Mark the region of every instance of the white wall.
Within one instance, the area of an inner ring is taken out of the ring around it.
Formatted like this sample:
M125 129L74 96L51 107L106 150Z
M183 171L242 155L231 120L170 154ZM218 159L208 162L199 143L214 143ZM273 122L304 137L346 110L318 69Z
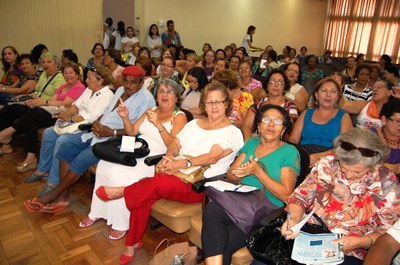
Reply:
M65 1L43 0L0 0L0 49L7 45L11 45L16 47L19 53L29 53L34 46L39 43L45 44L48 48L60 57L63 49L73 49L78 55L81 63L85 65L88 58L92 56L90 52L94 43L103 37L103 33L102 0L69 0Z
M175 22L175 28L180 34L184 46L195 49L200 54L203 42L210 42L214 49L221 48L228 44L235 42L239 47L249 25L255 25L257 29L254 39L254 45L264 47L270 43L280 54L284 45L289 45L297 48L298 52L301 46L307 46L310 53L321 54L323 47L323 36L326 17L327 1L323 0L200 0L135 0L144 6L142 10L137 10L136 16L140 17L142 27L140 31L145 33L140 36L142 43L150 25L160 20L166 21L172 18ZM164 32L167 27L161 27L159 31Z

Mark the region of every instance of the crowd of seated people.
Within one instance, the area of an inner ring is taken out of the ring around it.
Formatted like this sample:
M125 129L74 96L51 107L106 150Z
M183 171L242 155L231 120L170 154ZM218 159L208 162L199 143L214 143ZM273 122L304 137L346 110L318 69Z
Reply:
M361 160L345 160L339 152L339 164L334 167L346 177L353 168L360 168L359 173L383 164L399 177L400 173L400 98L400 83L399 70L392 64L389 56L383 54L379 63L366 63L364 56L347 56L345 66L333 72L334 60L329 50L320 57L307 53L307 47L301 47L299 56L294 47L285 46L280 56L269 44L258 58L251 58L244 47L237 47L233 44L214 50L208 42L203 45L203 54L198 55L192 50L184 47L173 21L167 21L168 30L161 34L156 23L150 26L147 38L147 47L138 41L132 26L126 29L122 22L110 37L110 44L96 43L87 50L93 55L86 64L81 64L76 53L66 48L60 59L42 44L36 45L30 54L20 54L14 46L4 46L1 56L4 72L0 87L0 104L4 105L0 112L0 156L13 153L13 134L24 134L26 158L17 168L18 172L34 170L31 176L24 178L26 183L47 179L47 183L36 197L25 201L25 206L29 211L55 213L69 206L68 191L91 165L98 164L91 211L80 224L81 229L87 227L103 217L111 227L109 239L118 240L128 233L126 248L121 258L121 263L128 263L142 244L141 239L146 228L151 204L161 198L187 202L201 201L203 194L192 194L188 185L182 185L172 174L177 171L190 166L210 165L205 177L227 172L230 180L251 176L244 182L267 187L267 196L275 198L279 205L289 202L299 204L300 192L294 189L293 179L299 174L295 164L283 164L275 175L254 174L251 155L261 159L268 170L271 159L263 148L280 151L286 141L302 145L309 153L312 167L320 167L330 163L331 155L339 150L381 157L367 165ZM153 175L154 167L146 167L142 160L133 168L100 160L93 154L92 146L113 137L138 134L149 142L151 154L167 153L158 169L161 173ZM368 152L372 147L362 141L340 146L347 138L339 138L357 126L373 132L390 151L389 155ZM210 237L203 235L203 244L207 259L205 264L227 264L234 250L243 245L243 240L232 248L231 242L224 242L216 248L209 244ZM70 124L92 123L91 131L79 131L59 135L54 127L58 119ZM221 212L218 207L209 206L205 212L206 220ZM360 260L366 254L349 247L348 253ZM369 247L380 236L374 232L370 245L365 238L360 247ZM193 155L190 159L173 159L179 154ZM131 176L121 181L116 180L118 174ZM304 210L290 206L301 217ZM175 189L184 189L186 193L175 195ZM211 234L214 228L206 225L204 230ZM172 183L165 191L161 183ZM35 158L40 144L40 159ZM305 184L311 187L311 176ZM45 129L40 140L38 132ZM105 35L110 32L105 25ZM146 186L150 193L143 193ZM298 153L294 149L293 160Z

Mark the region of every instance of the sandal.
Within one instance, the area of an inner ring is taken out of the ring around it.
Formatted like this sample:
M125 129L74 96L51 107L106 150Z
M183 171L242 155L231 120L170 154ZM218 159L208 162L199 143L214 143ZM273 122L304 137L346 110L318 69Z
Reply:
M36 201L37 199L37 197L36 197L31 200L28 200L24 201L24 205L27 210L34 213L37 212L38 212L43 208L43 204L40 203Z
M126 231L122 231L111 229L110 233L109 234L109 239L114 240L118 240L122 238L126 233Z
M93 225L95 222L99 220L99 218L96 218L93 220L88 217L86 218L79 223L79 227L82 228L86 228Z
M35 182L43 179L47 179L48 175L48 173L46 172L42 174L37 174L33 173L30 177L23 178L24 182L29 183Z
M51 213L56 213L65 209L66 207L66 205L59 205L51 203L52 204L48 204L44 206L39 210L40 212Z
M45 196L50 193L56 189L58 185L52 185L46 184L46 185L42 190L38 192L38 197L42 197Z

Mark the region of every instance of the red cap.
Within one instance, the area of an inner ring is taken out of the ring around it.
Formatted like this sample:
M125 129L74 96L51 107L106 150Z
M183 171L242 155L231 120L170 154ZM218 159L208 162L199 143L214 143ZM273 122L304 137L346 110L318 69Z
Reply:
M130 67L126 67L122 72L122 75L127 75L137 77L141 76L143 77L145 76L145 72L144 71L141 67L137 66L128 66Z

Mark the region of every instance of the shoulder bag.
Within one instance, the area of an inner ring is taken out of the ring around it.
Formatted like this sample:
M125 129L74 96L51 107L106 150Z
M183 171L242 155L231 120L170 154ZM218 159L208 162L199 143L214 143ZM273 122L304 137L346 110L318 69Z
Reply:
M122 137L118 137L116 138L111 138L106 141L97 143L93 145L92 149L93 153L97 158L110 162L119 164L127 166L136 166L137 162L136 159L146 157L150 152L148 144L145 140L140 138L136 138L136 142L142 143L139 148L135 148L133 153L129 152L120 152L120 148L122 140Z
M266 264L281 265L299 264L291 260L291 257L294 240L286 240L286 238L281 235L280 229L286 219L286 212L282 209L282 214L270 221L267 225L252 232L246 240L246 244L249 251L254 258ZM308 233L312 234L331 233L327 226L324 223L315 213L313 217L317 219L321 225L306 223L301 230Z

